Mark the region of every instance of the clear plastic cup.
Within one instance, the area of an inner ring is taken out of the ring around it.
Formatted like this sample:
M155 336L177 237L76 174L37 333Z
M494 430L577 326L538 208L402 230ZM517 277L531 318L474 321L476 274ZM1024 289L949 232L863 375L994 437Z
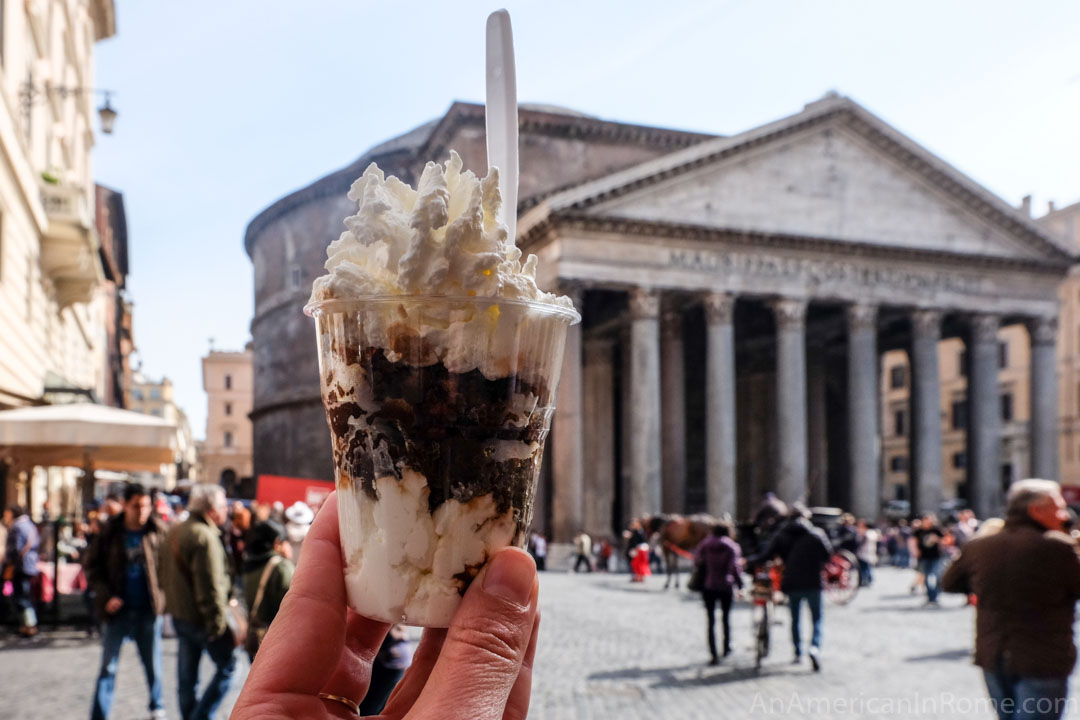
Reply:
M581 319L575 311L547 304L489 298L397 296L315 302L304 308L316 320L322 393L332 437L340 528L349 604L357 613L377 620L429 627L447 627L463 593L491 555L505 546L525 544L544 446L554 408L567 328Z

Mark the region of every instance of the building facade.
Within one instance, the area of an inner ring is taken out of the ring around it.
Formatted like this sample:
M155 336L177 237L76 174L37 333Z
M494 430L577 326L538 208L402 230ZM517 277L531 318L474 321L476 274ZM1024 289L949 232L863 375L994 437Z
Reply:
M704 511L746 518L764 491L877 516L884 496L881 374L889 351L903 350L911 365L906 491L917 509L936 509L950 491L943 461L948 429L942 423L942 388L953 382L942 366L942 339L967 347L966 382L980 389L966 402L967 496L985 515L1001 502L1000 331L1027 341L1031 384L1028 437L1032 472L1057 476L1056 352L1057 288L1070 266L1070 254L1044 229L849 99L831 94L790 116L730 137L713 137L604 122L571 114L521 112L522 180L518 244L540 258L541 285L571 295L585 319L570 331L536 519L561 542L580 530L608 536L635 517L658 512ZM314 476L332 478L310 323L299 310L349 207L343 190L371 159L410 182L425 160L441 159L452 146L474 172L484 169L482 107L455 104L445 117L375 149L354 165L274 204L251 223L245 240L255 266L256 467L284 474L303 463ZM279 430L300 427L287 441Z
M196 447L188 419L185 413L176 403L172 381L166 377L159 380L152 380L136 370L133 374L129 394L129 409L135 412L154 416L176 424L177 430L176 444L177 450L175 462L168 465L162 465L160 472L143 478L149 484L169 490L173 489L180 480L190 479L198 460Z
M93 92L65 93L60 88L93 88L95 43L113 36L117 30L113 0L0 2L0 149L4 158L0 165L0 409L45 403L100 400L106 393L106 349L104 275L95 225L91 151L95 143ZM47 497L53 509L70 506L74 502L77 471L69 468L14 468L0 461L0 480L6 488L6 501L25 503L39 513Z
M122 193L96 184L95 201L96 226L100 241L99 253L103 271L103 316L105 327L105 365L102 403L124 409L129 406L133 372L130 359L135 349L133 336L132 305L127 295L126 282L129 270L126 216Z
M239 352L212 350L202 359L203 387L207 395L207 422L201 462L202 481L223 485L230 497L254 497L252 434L252 423L250 417L252 410L253 388L252 350L247 348Z

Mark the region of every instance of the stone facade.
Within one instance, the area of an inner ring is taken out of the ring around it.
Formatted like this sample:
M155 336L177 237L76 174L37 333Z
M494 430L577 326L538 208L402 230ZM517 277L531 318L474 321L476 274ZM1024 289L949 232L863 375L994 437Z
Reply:
M237 352L212 350L202 360L203 388L207 396L207 413L205 438L201 450L201 481L223 485L230 497L253 498L255 489L253 479L252 425L250 417L253 394L253 354L250 348Z
M983 385L993 385L997 329L1023 324L1033 329L1031 377L1044 385L1031 393L1033 466L1053 475L1057 461L1044 448L1058 421L1044 400L1053 390L1054 335L1046 331L1058 315L1057 288L1071 257L1046 231L850 100L830 95L790 117L731 137L703 137L528 110L522 111L522 193L517 242L540 257L541 284L575 296L584 322L571 331L536 522L564 543L581 527L595 535L610 535L635 516L667 510L748 516L766 489L786 498L841 505L868 517L878 515L883 494L880 376L884 353L903 348L912 359L912 427L906 483L919 509L935 508L945 495L939 346L943 339L978 338L972 374ZM412 181L420 161L457 147L469 167L483 167L481 108L456 104L444 118L373 151L357 164L273 205L252 222L245 241L255 263L256 471L290 473L309 457L329 457L324 429L316 446L300 447L271 433L296 433L298 422L321 422L311 327L298 310L348 207L343 192L369 159L401 164L401 174ZM972 411L979 509L988 513L999 501L995 459L1002 429L986 401ZM318 264L300 267L292 292L282 286L290 252Z

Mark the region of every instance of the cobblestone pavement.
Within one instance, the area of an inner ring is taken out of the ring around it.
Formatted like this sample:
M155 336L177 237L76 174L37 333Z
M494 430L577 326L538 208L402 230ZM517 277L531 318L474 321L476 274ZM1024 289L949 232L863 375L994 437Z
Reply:
M826 606L823 673L813 674L807 665L793 666L786 609L781 609L782 624L773 628L773 653L760 673L754 673L749 610L739 603L733 613L734 655L718 668L708 667L701 602L685 591L662 591L662 579L653 577L644 585L629 584L627 575L545 573L542 579L541 603L543 615L530 720L600 720L730 718L991 718L980 673L970 662L974 614L958 597L944 596L941 608L929 609L907 591L911 573L882 568L872 589L864 589L849 607ZM0 718L80 717L87 713L99 656L99 644L69 631L30 641L0 641ZM113 718L130 720L146 717L147 692L133 646L127 645L122 653ZM176 641L165 640L166 699L170 717L177 718L175 694ZM220 717L226 717L247 671L247 661L240 659L237 680ZM1080 720L1080 712L1070 707L1070 720ZM211 674L208 660L203 675Z

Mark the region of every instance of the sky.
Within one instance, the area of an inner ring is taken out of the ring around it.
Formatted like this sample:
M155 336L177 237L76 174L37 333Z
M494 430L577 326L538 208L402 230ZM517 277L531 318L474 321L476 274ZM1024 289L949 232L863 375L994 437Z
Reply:
M372 2L368 0L190 0L180 3L116 0L118 36L97 44L96 87L114 90L113 105L120 113L113 136L98 136L93 166L97 181L124 193L128 221L136 362L149 377L168 376L198 438L205 432L206 398L202 390L200 359L210 347L240 350L249 338L253 309L252 266L242 246L246 223L275 200L356 159L369 147L444 113L454 100L484 101L484 21L498 5L479 2ZM730 135L793 113L832 89L849 96L1013 205L1031 193L1038 215L1052 199L1060 206L1080 200L1080 4L1071 0L1018 2L991 0L740 0L734 1L542 0L508 3L514 30L519 101L562 105L606 119Z

